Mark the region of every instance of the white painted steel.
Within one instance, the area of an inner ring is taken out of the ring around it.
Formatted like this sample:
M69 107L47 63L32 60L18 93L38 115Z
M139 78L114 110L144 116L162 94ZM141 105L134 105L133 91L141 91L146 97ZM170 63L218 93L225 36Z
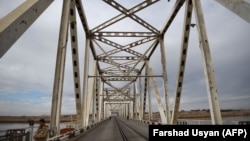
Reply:
M169 96L168 87L167 76L166 57L164 43L164 39L162 35L160 38L160 44L161 60L162 68L162 72L163 78L162 76L163 82L164 93L165 101L165 105L166 103L165 107L166 107L165 109L166 113L165 111L166 117L166 123L169 124L170 124L170 116L169 101ZM151 73L153 73L152 70Z
M147 86L148 98L148 102L149 116L149 120L151 120L152 116L152 99L151 94L150 83L149 79L150 81L150 78L148 78L146 84L147 82ZM148 72L149 74L149 69L148 60L146 63L146 69L145 67L146 71L146 74L149 75Z
M82 108L81 102L82 96L81 91L80 74L79 60L78 43L77 26L76 16L75 1L73 1L71 2L69 19L70 21L70 27L71 45L72 60L73 72L74 86L75 96L76 112L77 118L77 122L80 123L80 127L82 124L82 115L81 106Z
M90 113L91 103L93 97L93 93L95 81L95 78L90 78L90 84L87 89L88 89L87 98L85 102L87 102L86 109L86 125L90 124L89 123L89 117ZM91 70L92 75L95 75L97 71L97 68L96 61L94 61L93 66L92 72Z
M49 6L53 1L54 0L27 0L22 4L6 16L0 20L0 59L8 50L23 34L33 23Z
M158 108L160 115L162 124L168 124L166 116L164 112L163 104L162 104L159 91L158 88L157 83L154 77L152 77L151 80L152 81L155 93L156 100L158 107ZM153 75L153 71L151 67L149 65L149 74L152 75Z
M60 126L59 128L60 122L61 110L62 100L63 84L64 80L65 60L66 56L67 38L68 27L70 6L70 1L66 0L64 0L63 3L61 19L60 31L59 35L58 46L56 62L55 74L53 91L52 102L51 110L50 127L52 131L52 136L59 135L59 134Z
M161 30L158 29L137 15L138 12L158 2L160 0L150 0L144 1L129 9L126 8L118 2L109 0L103 0L107 5L112 7L120 13L97 26L92 29L89 28L83 5L81 0L64 0L61 20L57 54L51 112L51 120L50 127L53 132L52 136L58 135L60 128L59 126L61 113L64 72L65 68L66 48L69 24L70 26L72 53L72 61L73 65L77 118L77 122L79 122L81 127L88 127L91 107L94 115L93 120L97 122L110 116L112 107L118 104L120 109L119 114L124 117L128 116L136 119L143 120L146 110L146 106L149 106L149 120L151 116L152 109L151 105L150 80L152 80L158 107L163 124L175 124L178 118L177 113L178 113L182 88L189 35L189 29L191 22L192 8L196 14L196 22L200 40L203 63L211 115L213 124L221 124L221 116L217 90L209 45L202 8L199 0L192 0L194 8L192 7L191 0L176 0L174 5ZM50 4L54 0L28 0L23 4L0 21L0 58L10 47L29 27ZM164 39L165 34L185 2L186 2L185 19L183 26L183 32L181 53L177 78L174 107L172 118L170 116L168 84L167 77L167 69ZM85 44L85 53L83 73L83 89L81 92L80 74L79 70L78 39L76 24L76 8L86 35ZM216 0L217 1L249 22L249 5L246 1ZM136 31L109 31L108 27L126 18L129 18L147 30L146 32ZM162 75L153 75L153 70L149 66L151 56L157 47L160 48L162 72ZM166 105L163 106L157 84L155 78L160 76L163 80L163 93ZM124 45L118 43L113 39L114 37L125 38L129 37L137 40L128 42ZM94 61L93 71L89 72L90 52L93 55ZM146 51L142 52L137 51L133 48L144 45ZM119 87L114 84L115 81L128 81ZM102 46L103 44L114 49L108 50ZM106 63L110 67L102 67L100 63ZM121 56L115 54L124 52L128 55ZM144 87L142 87L142 77L144 77ZM101 50L101 53L97 53L96 49ZM131 91L132 86L134 90L133 95ZM145 72L145 76L141 74Z
M232 12L237 15L244 20L249 23L250 23L250 3L245 0L214 0L216 1L223 6Z
M199 33L200 43L201 41L200 47L202 55L204 71L205 78L207 90L208 97L210 108L211 119L213 124L222 124L222 121L220 109L219 100L215 78L214 71L213 67L211 54L209 46L209 43L207 35L205 23L204 19L203 12L200 0L193 0L193 3L195 12L197 27Z
M185 71L186 60L188 49L189 38L191 19L192 21L192 15L193 7L192 0L187 0L186 3L185 10L185 14L183 26L182 42L180 53L179 63L178 68L177 75L177 79L175 93L174 107L171 120L171 124L177 124L178 115L179 111L179 107L181 98L183 83Z
M82 118L83 122L83 127L87 126L86 121L87 117L86 113L87 107L87 102L88 86L88 79L89 67L89 63L90 47L90 39L88 38L86 38L85 51L84 67L84 75L83 82L84 80L83 85L83 97L82 104L83 120Z

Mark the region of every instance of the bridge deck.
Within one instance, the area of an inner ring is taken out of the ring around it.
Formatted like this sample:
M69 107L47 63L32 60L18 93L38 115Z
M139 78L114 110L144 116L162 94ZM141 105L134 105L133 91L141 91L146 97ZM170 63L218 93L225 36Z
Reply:
M148 124L141 123L136 121L124 119L125 118L114 118L114 117L110 119L112 120L107 120L102 123L102 124L86 133L80 137L75 140L78 141L121 141L125 140L138 141L143 141L148 140Z

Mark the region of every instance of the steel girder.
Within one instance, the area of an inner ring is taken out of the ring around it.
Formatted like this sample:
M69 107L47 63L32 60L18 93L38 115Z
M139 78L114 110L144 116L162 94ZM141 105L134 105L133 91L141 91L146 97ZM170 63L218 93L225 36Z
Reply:
M54 0L27 0L22 4L2 19L0 21L0 59L8 50L23 34L33 23L49 6Z
M173 7L161 29L158 29L136 14L137 13L160 1L158 0L146 0L129 9L126 8L121 4L113 0L102 0L108 5L121 13L95 27L90 29L88 24L88 20L81 0L71 0L73 1L64 0L62 14L58 46L54 83L51 112L51 121L50 126L55 135L59 133L59 129L63 83L65 66L66 47L68 34L68 29L70 29L71 44L72 50L72 58L77 115L77 119L83 127L88 125L91 104L95 103L93 113L97 113L97 121L105 117L105 104L133 104L133 112L136 112L134 117L142 120L146 107L147 96L150 104L151 96L149 90L150 85L149 80L152 80L153 85L162 122L169 124L175 124L177 120L185 68L186 55L188 47L189 29L193 8L196 15L196 21L201 44L201 50L207 87L208 96L213 124L221 124L221 117L214 74L213 70L212 61L207 38L204 18L202 12L200 0L176 0ZM173 21L186 1L185 21L183 27L183 32L181 53L179 65L175 96L175 105L171 123L170 120L170 115L167 76L166 60L164 40L164 35L167 32ZM15 11L0 21L1 26L0 31L0 58L10 47L49 5L54 0L46 0L42 1L30 0L21 5L24 10L19 13ZM86 38L83 80L83 89L81 92L78 52L75 7L77 9ZM125 18L129 18L148 31L120 31L106 30L112 25L124 20ZM154 76L152 68L149 67L151 57L157 47L160 47L162 74ZM155 77L160 77L163 81L163 91L166 105L163 106L155 79ZM225 6L248 21L247 12L243 11L237 12L239 8L234 9L228 4L223 3ZM90 50L95 61L91 75L89 75ZM124 39L129 38L134 39L123 44L117 42L116 38ZM242 3L233 3L234 6L247 8L248 4L242 5ZM16 32L12 40L5 42L12 32ZM130 115L129 105L123 112ZM120 86L115 85L116 81L123 82ZM144 47L144 51L138 51L135 49ZM144 86L142 89L142 77L144 77ZM36 10L32 12L34 15L30 14L30 10ZM130 88L134 88L134 93L132 93ZM30 19L26 20L30 15L32 15ZM151 111L151 103L148 110ZM222 0L215 0L222 3ZM141 76L144 70L145 75ZM108 46L109 50L105 50ZM139 114L137 118L137 111Z

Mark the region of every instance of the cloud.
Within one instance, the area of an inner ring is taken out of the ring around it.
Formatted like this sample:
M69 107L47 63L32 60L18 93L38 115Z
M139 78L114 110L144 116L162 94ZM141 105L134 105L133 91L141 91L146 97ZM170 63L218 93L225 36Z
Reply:
M50 114L57 48L61 14L62 2L58 0L53 2L48 8L23 35L8 51L0 60L0 107L9 107L7 108L0 108L0 113L7 115L15 115ZM249 40L250 34L249 24L214 1L202 1L207 30L214 68L220 101L221 108L250 108L250 105L246 102L250 100L249 75L250 68L249 64L250 56ZM181 109L209 108L208 103L205 80L203 71L202 58L199 43L199 38L196 27L191 29L189 47L181 103ZM177 71L181 45L182 27L184 6L165 35L164 41L166 54L170 105L173 106L174 95L176 86ZM90 28L93 28L109 19L113 16L118 15L118 11L113 9L105 3L98 0L92 0L83 2ZM75 103L70 43L67 50L62 113L64 114L75 113ZM160 30L165 21L164 17L168 16L168 14L175 1L161 1L149 7L149 12L145 9L135 14L144 18L150 23L155 26ZM83 78L84 66L85 35L80 21L78 16L78 22L80 74ZM0 0L0 16L1 18L25 0L16 0L15 3L5 0ZM162 71L161 67L160 50L158 47L150 60L155 75L161 75ZM123 27L122 30L146 30L139 28L137 23L128 18L125 20L135 24L130 25L124 22L114 24L111 28L118 28ZM162 79L156 78L163 104L165 101L162 92ZM127 8L131 7L136 1L129 3L122 1ZM92 72L92 64L93 58L91 55L89 71ZM128 39L124 42L117 38L116 41L125 45ZM140 47L134 49L139 52L146 51ZM98 7L106 12L96 12ZM192 23L196 22L193 15ZM142 79L142 86L144 86L144 79ZM151 86L152 94L155 92ZM154 12L154 16L150 16L152 12ZM81 87L83 81L81 77ZM13 98L18 96L20 99ZM155 10L155 6L159 11ZM122 85L118 83L114 85Z

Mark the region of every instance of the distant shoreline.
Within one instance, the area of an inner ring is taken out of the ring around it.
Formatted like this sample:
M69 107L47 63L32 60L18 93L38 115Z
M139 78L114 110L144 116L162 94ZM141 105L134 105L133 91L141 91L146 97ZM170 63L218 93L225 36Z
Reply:
M42 118L44 118L47 123L50 121L50 116L0 116L0 123L28 123L28 120L34 120L36 124ZM210 114L209 110L192 110L190 111L180 111L179 114L179 119L210 119ZM250 118L250 110L221 110L222 118L229 117L245 116ZM76 115L62 115L61 118L61 122L67 122L76 121ZM160 116L158 112L154 112L156 113L153 113L153 117L157 119L157 118L161 117ZM148 113L144 116L147 117ZM91 117L90 118L91 120Z

